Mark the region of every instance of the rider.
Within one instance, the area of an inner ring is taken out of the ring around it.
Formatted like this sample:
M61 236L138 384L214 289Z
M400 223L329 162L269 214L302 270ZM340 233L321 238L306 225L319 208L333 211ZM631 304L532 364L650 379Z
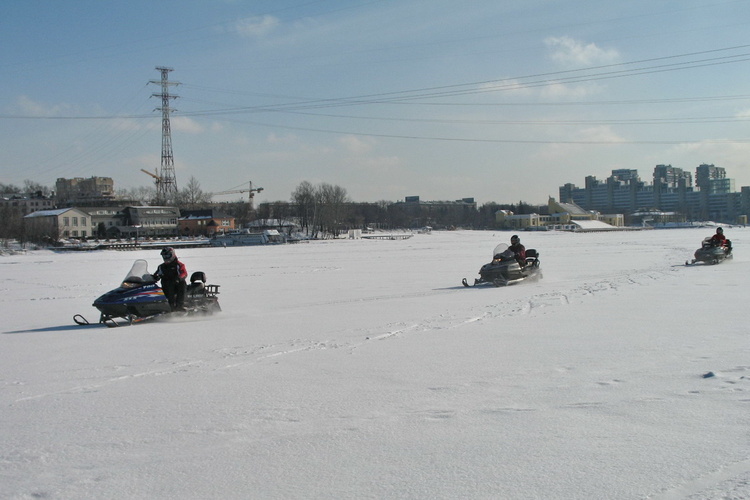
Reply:
M164 262L159 266L153 276L158 280L161 279L161 285L164 293L168 300L172 310L184 310L184 303L186 292L186 286L187 271L185 265L177 259L176 254L173 247L166 247L162 249L161 254Z
M727 251L731 251L731 242L727 239L723 233L723 229L719 226L716 230L716 232L710 239L712 246L719 246L726 247Z
M511 244L509 248L514 254L515 257L519 264L519 265L524 266L526 262L526 250L524 246L520 243L520 239L518 235L513 235L511 238Z

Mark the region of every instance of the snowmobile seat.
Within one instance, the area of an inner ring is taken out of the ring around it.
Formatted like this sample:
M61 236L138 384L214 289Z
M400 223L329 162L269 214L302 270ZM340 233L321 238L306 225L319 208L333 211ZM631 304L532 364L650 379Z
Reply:
M206 276L204 272L198 271L192 274L190 278L190 283L187 288L187 294L192 296L199 295L203 295L205 291L205 286Z
M538 264L538 260L539 254L535 249L527 249L526 252L526 260L525 264L528 266L529 265L536 265Z

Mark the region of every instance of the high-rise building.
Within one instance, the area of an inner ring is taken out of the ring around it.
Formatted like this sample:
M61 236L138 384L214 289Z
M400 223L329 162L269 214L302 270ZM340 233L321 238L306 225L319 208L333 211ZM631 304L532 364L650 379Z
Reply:
M655 210L667 212L676 212L691 220L712 220L736 223L742 215L746 215L750 206L750 189L743 188L741 193L735 193L734 180L726 177L726 169L702 163L696 170L696 187L692 187L692 177L689 172L667 165L658 165L654 168L652 185L641 181L636 170L626 169L613 170L611 176L604 181L598 181L594 176L586 176L585 181L585 188L577 188L572 182L559 187L560 201L565 202L573 202L587 210L593 210L605 213L620 213L629 214L642 210Z
M106 177L92 177L87 179L81 178L74 178L70 179L58 178L55 187L56 191L55 195L58 206L62 207L67 206L80 205L95 202L100 202L114 199L114 182L112 178Z

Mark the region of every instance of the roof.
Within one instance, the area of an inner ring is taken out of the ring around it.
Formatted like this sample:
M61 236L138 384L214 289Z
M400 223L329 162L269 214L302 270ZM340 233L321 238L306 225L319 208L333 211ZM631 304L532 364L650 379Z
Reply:
M572 215L590 215L590 213L579 206L573 203L557 202L557 206L558 205L566 212Z
M235 217L225 213L218 209L212 208L207 209L181 210L182 218L191 218L195 219L204 218L220 218L229 219Z
M183 216L178 219L180 220L206 220L213 219L213 217L209 215L190 215L186 216Z
M579 227L581 230L588 231L615 230L619 228L598 220L575 220L570 223Z
M55 216L55 217L63 214L71 210L78 210L71 207L66 208L49 210L43 210L34 212L29 214L25 216L25 218L46 217Z

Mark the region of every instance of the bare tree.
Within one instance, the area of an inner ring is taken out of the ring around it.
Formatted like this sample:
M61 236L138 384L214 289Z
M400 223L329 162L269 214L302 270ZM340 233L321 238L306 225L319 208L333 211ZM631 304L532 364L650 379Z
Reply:
M317 210L319 213L319 220L320 228L323 234L337 237L344 226L348 215L347 206L350 202L345 189L339 186L321 183L316 190Z
M195 177L191 177L186 187L178 192L175 202L178 207L186 209L196 209L207 206L211 203L211 194L205 192L201 189L200 182Z
M26 179L24 181L23 192L28 193L36 194L37 193L43 196L49 196L51 193L51 189L39 183Z
M300 183L292 194L291 199L292 203L296 206L297 215L299 218L301 228L309 234L310 226L315 210L315 189L311 183L307 181Z
M0 239L15 239L22 240L24 235L24 228L23 215L21 211L18 207L6 206L2 206L0 209Z
M116 196L120 199L137 201L154 204L156 200L156 189L153 187L146 187L142 186L129 189L123 189L117 190Z
M21 193L21 188L15 185L11 184L6 184L0 183L0 193L15 194Z

